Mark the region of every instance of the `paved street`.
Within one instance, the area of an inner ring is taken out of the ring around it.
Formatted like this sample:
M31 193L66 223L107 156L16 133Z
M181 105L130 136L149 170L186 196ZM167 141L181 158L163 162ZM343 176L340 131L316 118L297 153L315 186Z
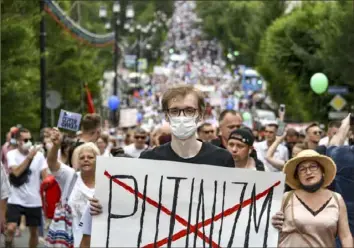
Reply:
M14 247L18 248L23 247L28 247L29 231L28 233L27 229L24 231L22 231L21 237L17 237L15 238ZM3 238L4 238L2 235L1 239L1 243L0 247L4 247L4 243ZM43 248L44 248L44 245L40 243L38 247Z

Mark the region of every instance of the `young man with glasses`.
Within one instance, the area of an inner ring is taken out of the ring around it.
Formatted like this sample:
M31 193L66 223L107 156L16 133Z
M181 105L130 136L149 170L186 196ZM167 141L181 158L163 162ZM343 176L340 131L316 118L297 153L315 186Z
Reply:
M147 137L147 133L144 129L138 128L140 129L135 130L133 138L134 138L134 143L124 147L124 153L134 158L138 158L142 152L148 148L148 147L146 144Z
M209 143L204 143L198 140L196 135L197 127L197 123L203 120L203 115L205 108L204 96L197 90L191 86L185 85L169 89L164 94L162 98L162 106L166 119L169 123L171 128L172 136L171 142L142 153L140 158L162 160L201 164L206 164L225 167L234 167L233 159L230 153L222 149L216 147Z
M235 167L234 161L232 156L226 149L222 149L209 143L198 141L196 135L197 127L197 123L203 119L203 115L205 108L204 96L197 90L191 86L187 85L183 85L169 89L165 92L162 98L162 106L166 119L170 125L172 134L172 138L171 142L165 144L146 151L141 154L140 158L155 160L164 160L189 163L210 165L224 167ZM99 215L102 211L102 206L97 199L92 199L90 209L91 215ZM83 227L85 223L90 221L83 221Z
M232 132L242 127L242 124L243 120L241 114L233 110L225 110L220 113L219 120L219 127L221 135L216 139L212 140L212 144L216 146L221 148L226 149L228 140L229 137Z
M11 187L6 216L7 220L6 240L5 245L7 247L12 247L13 238L17 227L17 222L23 214L26 218L26 224L29 228L30 233L29 242L29 247L36 247L38 243L38 228L41 224L42 220L42 202L40 194L40 180L46 178L47 174L47 163L44 155L39 151L40 147L32 147L31 134L28 129L21 128L18 132L16 137L18 146L18 148L7 153L7 158L9 167Z

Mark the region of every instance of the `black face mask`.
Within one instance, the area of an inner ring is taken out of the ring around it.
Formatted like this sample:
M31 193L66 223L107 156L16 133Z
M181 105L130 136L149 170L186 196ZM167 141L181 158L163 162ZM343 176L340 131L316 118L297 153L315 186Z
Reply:
M321 180L317 183L310 185L303 185L300 181L300 184L301 188L307 192L312 193L313 193L320 189L322 186L324 182L324 177L322 176Z

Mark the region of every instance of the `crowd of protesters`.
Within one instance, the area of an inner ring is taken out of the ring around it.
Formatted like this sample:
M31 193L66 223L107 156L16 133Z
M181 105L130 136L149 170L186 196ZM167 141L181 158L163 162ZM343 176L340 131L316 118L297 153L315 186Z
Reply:
M279 247L332 247L336 245L346 247L353 247L354 220L354 200L352 192L353 187L354 149L352 129L349 116L339 123L329 125L326 140L318 124L314 123L308 126L305 131L306 135L303 140L295 129L287 129L279 136L277 123L271 123L265 126L264 137L255 137L251 129L243 125L242 115L232 110L225 110L220 113L218 126L204 122L205 104L203 94L191 86L186 85L168 89L162 97L162 107L167 123L150 132L138 126L133 130L123 130L102 128L100 115L88 114L83 118L80 132L73 137L55 128L42 130L40 143L34 144L30 130L23 127L12 127L2 148L1 179L1 225L6 247L12 247L16 231L20 225L28 225L30 237L28 247L37 247L40 233L50 243L50 229L46 236L43 231L50 223L56 204L64 193L69 195L68 203L73 215L73 226L72 231L75 247L89 247L91 230L91 214L96 215L102 212L99 199L94 198L95 186L95 169L97 156L123 157L156 160L164 160L216 166L249 169L259 171L285 173L287 186L281 211L273 217L273 226L280 230ZM124 138L125 142L118 142L118 134L128 136Z

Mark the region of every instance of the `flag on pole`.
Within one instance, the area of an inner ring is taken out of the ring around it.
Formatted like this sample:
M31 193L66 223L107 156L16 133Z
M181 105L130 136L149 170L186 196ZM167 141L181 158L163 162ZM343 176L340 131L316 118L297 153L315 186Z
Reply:
M90 90L89 89L87 84L85 84L85 88L87 97L87 105L88 113L95 113L95 110L93 101Z

